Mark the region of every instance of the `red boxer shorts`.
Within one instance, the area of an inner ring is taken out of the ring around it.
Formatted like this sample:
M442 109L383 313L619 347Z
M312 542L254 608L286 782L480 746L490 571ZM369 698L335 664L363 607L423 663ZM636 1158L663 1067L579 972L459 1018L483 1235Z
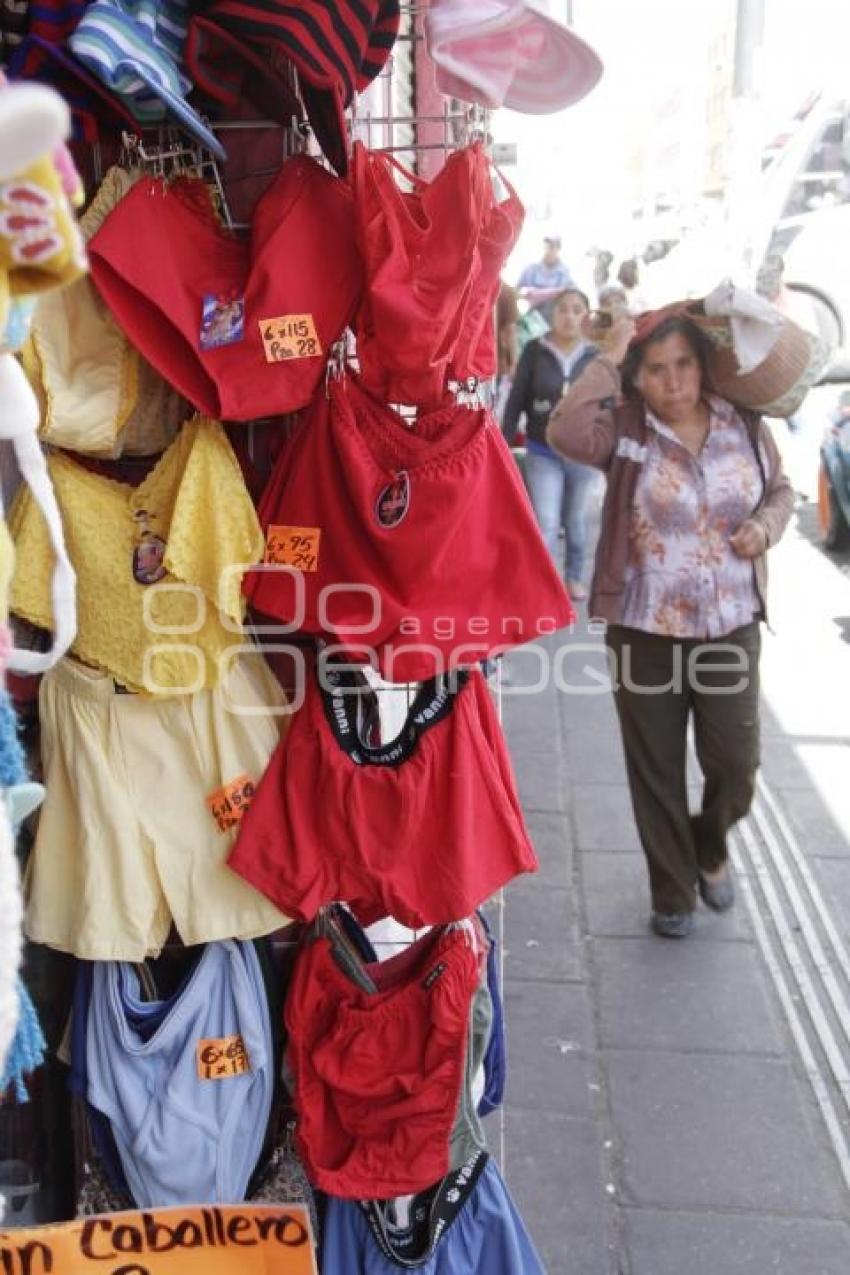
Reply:
M336 900L349 903L364 924L389 914L411 928L460 920L521 872L536 871L537 862L522 815L506 744L484 679L479 670L455 672L422 685L397 739L376 747L362 741L373 718L374 697L358 672L327 667L320 673L329 689L321 689L318 671L308 677L305 700L280 747L274 753L241 824L228 865L294 919L311 920L323 905Z
M491 376L496 369L492 314L500 269L517 239L524 211L514 192L495 172L479 144L454 152L430 183L406 171L389 155L354 144L352 177L356 231L366 277L365 294L355 321L358 357L364 385L382 401L435 406L443 400L451 376ZM413 188L402 192L392 169L399 169Z
M308 404L324 374L329 349L349 323L362 288L362 266L353 240L351 189L308 157L297 157L287 162L255 208L250 240L242 240L216 224L211 214L158 179L139 181L114 210L88 245L92 276L107 305L134 344L159 372L202 412L215 419L244 420L289 412Z
M311 547L304 559L285 551L281 569L247 573L244 590L256 609L312 634L327 634L358 661L369 651L385 679L392 682L422 681L453 666L471 664L569 624L575 618L569 598L542 539L517 467L491 413L453 405L419 417L413 429L393 410L373 400L350 373L318 395L308 415L279 458L262 499L258 515L267 535L267 560L275 561L275 544L297 535Z
M364 967L379 990L371 994L356 986L335 963L327 937L307 942L299 953L285 1008L289 1067L293 1077L298 1120L296 1142L312 1184L337 1197L384 1198L413 1193L432 1185L449 1171L449 1142L463 1083L471 1005L480 978L479 960L464 931L437 929L396 957Z

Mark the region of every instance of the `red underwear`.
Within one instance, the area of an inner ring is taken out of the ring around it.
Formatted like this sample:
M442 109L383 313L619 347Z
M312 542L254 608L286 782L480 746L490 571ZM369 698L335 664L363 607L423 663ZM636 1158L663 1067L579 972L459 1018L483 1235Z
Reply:
M493 375L496 370L493 312L500 271L515 244L525 212L515 193L493 168L479 144L454 152L430 183L404 170L390 155L354 144L352 178L356 230L366 278L365 294L354 324L363 384L383 401L434 407L443 401L449 378ZM399 169L414 189L402 192L392 169Z
M327 668L321 673L330 690L319 687L319 672L308 676L305 702L271 760L242 823L228 865L293 918L311 921L322 905L336 900L349 903L364 924L389 914L412 929L462 919L518 874L538 868L517 796L509 755L488 689L480 671L456 672L423 684L412 703L404 728L396 739L379 747L363 743L364 723L374 719L374 698L358 672Z
M301 156L287 162L254 210L250 241L237 239L206 212L158 179L138 181L88 244L93 279L112 313L137 349L198 409L214 419L243 420L287 413L308 404L325 372L328 351L350 321L362 287L362 268L353 240L351 189L312 160Z
M281 555L282 568L247 573L244 588L255 609L313 634L325 634L344 647L347 657L361 662L368 651L387 682L422 681L455 666L472 664L569 624L575 618L570 601L540 534L517 467L491 413L453 405L418 418L412 429L398 414L369 396L350 373L317 396L312 408L278 459L258 509L267 537L267 560L274 561L274 541L304 535L310 551L306 557Z
M464 931L433 931L398 956L365 966L378 994L359 989L336 964L328 938L309 940L299 953L285 1008L289 1067L294 1079L294 1098L299 1115L296 1142L312 1184L335 1196L360 1199L385 1198L418 1192L442 1178L449 1170L449 1143L463 1083L471 1005L480 978L479 958Z

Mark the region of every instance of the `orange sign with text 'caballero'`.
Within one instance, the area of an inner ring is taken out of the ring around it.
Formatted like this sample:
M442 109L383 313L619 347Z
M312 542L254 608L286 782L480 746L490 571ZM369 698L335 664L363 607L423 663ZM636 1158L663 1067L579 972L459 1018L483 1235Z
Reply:
M244 1205L131 1211L90 1217L56 1225L0 1231L0 1275L211 1275L317 1275L309 1213L301 1206L254 1206Z

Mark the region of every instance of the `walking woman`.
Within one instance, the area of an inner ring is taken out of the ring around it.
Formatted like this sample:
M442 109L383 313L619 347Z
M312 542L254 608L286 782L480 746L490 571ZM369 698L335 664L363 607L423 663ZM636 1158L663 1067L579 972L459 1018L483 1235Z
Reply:
M735 897L727 860L727 830L750 809L759 757L759 687L760 621L765 618L766 552L781 537L793 509L793 494L771 435L761 419L706 391L703 337L688 320L666 312L647 313L636 324L623 317L550 416L547 437L553 449L576 462L597 466L608 475L589 613L607 621L608 647L634 813L649 870L653 930L664 937L684 937L691 931L697 891L709 907L723 912ZM690 719L704 782L700 813L689 816L686 781L687 731Z
M587 535L587 503L595 476L593 469L558 455L546 442L546 428L550 413L570 383L596 354L595 346L584 339L582 326L589 312L588 298L580 291L571 287L561 292L553 301L551 328L545 335L527 342L520 357L502 419L503 430L508 442L513 442L521 413L525 413L527 441L525 476L532 505L545 541L554 559L558 560L560 528L564 528L566 544L565 576L568 589L574 601L588 596L583 582Z

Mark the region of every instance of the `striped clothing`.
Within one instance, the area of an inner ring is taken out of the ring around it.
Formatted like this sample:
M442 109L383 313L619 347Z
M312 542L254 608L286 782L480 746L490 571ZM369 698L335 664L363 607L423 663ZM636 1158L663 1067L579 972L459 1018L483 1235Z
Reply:
M155 123L166 117L167 105L155 87L160 86L181 99L191 89L191 82L180 70L188 20L187 0L95 0L86 10L84 19L69 40L70 47L79 60L128 103L135 117L142 123Z

